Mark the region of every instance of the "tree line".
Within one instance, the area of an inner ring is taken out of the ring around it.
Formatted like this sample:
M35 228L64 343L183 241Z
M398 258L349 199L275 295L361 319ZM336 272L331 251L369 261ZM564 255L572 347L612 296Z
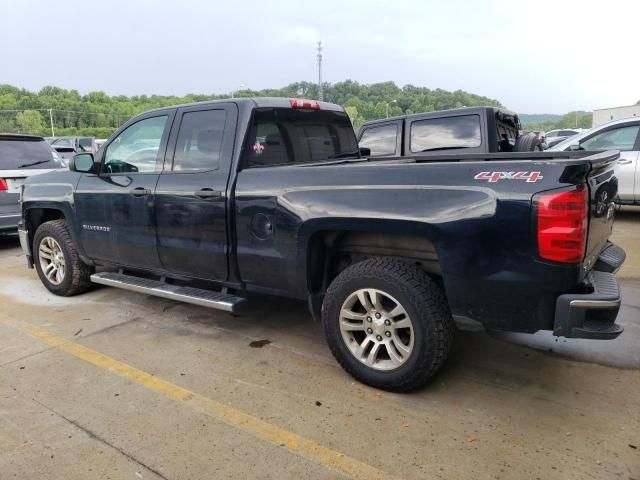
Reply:
M69 135L83 135L107 138L114 130L128 119L147 110L183 103L229 98L232 94L188 94L184 96L139 95L135 96L111 96L99 91L81 95L78 91L49 86L35 92L9 85L0 85L0 132L19 132L47 136L51 135L51 118L56 136ZM323 84L323 97L325 101L343 105L357 129L364 121L399 115L471 106L489 105L502 106L497 100L459 90L451 91L406 85L399 88L393 81L367 85L350 80ZM299 97L315 99L319 98L318 85L311 82L296 82L282 88L257 90L245 89L233 92L234 97L272 96L283 97Z
M46 136L51 135L51 119L56 135L83 135L107 138L119 126L130 118L146 110L184 103L229 98L231 93L219 94L189 94L182 96L141 95L131 96L116 95L111 96L99 91L82 95L78 92L48 85L36 93L10 85L0 85L0 132L20 132ZM325 101L343 105L357 129L366 121L400 115L472 106L503 106L498 100L460 90L452 91L407 85L400 87L393 82L363 84L350 80L323 84L323 97ZM257 90L245 89L233 92L235 97L265 96L319 98L318 84L304 81L292 83L282 88ZM554 129L576 127L591 128L592 114L587 112L570 112L558 120L525 123L523 128L533 131L546 131Z
M523 128L532 131L541 131L546 132L557 129L574 128L581 128L588 129L592 127L592 112L580 112L576 111L567 113L557 120L548 120L544 121L523 123Z

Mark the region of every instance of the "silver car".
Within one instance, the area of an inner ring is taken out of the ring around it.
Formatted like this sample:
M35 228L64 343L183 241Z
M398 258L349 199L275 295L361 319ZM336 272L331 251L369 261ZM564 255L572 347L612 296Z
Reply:
M21 217L21 211L19 203L20 188L25 178L34 175L51 171L51 170L65 168L59 156L43 138L29 135L7 134L0 134L0 233L15 232Z
M546 132L545 137L547 148L548 149L552 147L569 138L581 133L584 130L580 129L557 129Z
M618 199L621 204L640 204L640 168L638 168L640 149L640 118L635 117L624 119L616 120L584 132L573 137L569 138L549 149L553 151L582 150L598 151L613 150L619 150L621 155L615 170L618 181Z

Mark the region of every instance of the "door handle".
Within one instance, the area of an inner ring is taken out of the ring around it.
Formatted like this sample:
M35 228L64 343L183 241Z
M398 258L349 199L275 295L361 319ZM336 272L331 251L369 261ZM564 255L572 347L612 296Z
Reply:
M200 190L195 192L195 196L202 199L218 198L222 196L222 192L217 190L214 190L210 188L204 188Z
M143 187L137 187L131 190L130 189L130 194L135 197L142 197L151 194L151 190Z
M618 164L624 165L632 163L632 160L630 159L619 159L618 162Z

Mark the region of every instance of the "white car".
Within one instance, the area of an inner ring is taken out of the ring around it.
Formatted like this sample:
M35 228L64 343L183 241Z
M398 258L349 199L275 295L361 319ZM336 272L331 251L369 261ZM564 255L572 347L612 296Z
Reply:
M569 138L549 149L551 151L584 150L595 151L620 150L620 158L615 171L618 178L618 203L630 205L636 204L640 205L640 168L638 168L640 149L640 118L635 117L617 120L586 131L578 135Z
M558 129L549 131L544 134L545 139L548 149L558 144L566 139L574 136L578 134L582 133L583 129L572 129L568 128L566 129Z

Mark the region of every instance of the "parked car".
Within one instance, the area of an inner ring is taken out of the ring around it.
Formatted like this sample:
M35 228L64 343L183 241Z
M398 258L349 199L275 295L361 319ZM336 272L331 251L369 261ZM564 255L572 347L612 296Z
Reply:
M582 152L464 153L385 158L361 158L350 120L342 107L324 102L275 98L243 98L183 105L146 112L124 124L96 154L76 154L68 172L27 179L22 198L21 243L31 267L35 267L44 286L56 295L75 295L88 290L93 282L237 313L249 291L306 300L313 317L322 320L327 341L338 362L359 381L381 388L402 392L423 385L441 367L450 350L455 327L531 332L545 329L569 338L612 339L623 331L615 322L621 299L614 273L624 261L624 251L609 242L615 210L602 194L615 195L617 182L612 170L619 154ZM421 134L413 137L410 128L406 137L425 150L435 145ZM481 133L479 139L497 145L497 138ZM498 127L514 131L515 121ZM476 132L475 119L464 124ZM398 129L410 119L397 120Z
M552 130L544 134L546 141L547 148L550 148L567 139L581 133L583 129L555 129L557 130Z
M584 132L563 141L555 146L550 150L559 151L584 150L596 151L615 150L620 150L620 158L617 163L615 170L618 181L618 192L617 201L622 204L640 204L640 171L638 167L640 151L640 118L635 117L624 119L616 120Z
M98 149L95 137L67 136L62 137L55 137L51 142L52 146L57 149L60 147L71 148L77 153L89 152L90 153L95 153Z
M464 108L408 115L365 122L358 132L358 139L360 147L369 149L371 157L398 156L425 157L439 155L443 153L483 153L514 152L542 150L540 143L534 134L527 133L520 135L520 123L517 114L502 108L490 107L468 107Z
M21 186L26 178L38 174L60 169L64 167L59 156L42 137L14 134L0 134L0 233L16 232L21 216L20 211L19 198Z

